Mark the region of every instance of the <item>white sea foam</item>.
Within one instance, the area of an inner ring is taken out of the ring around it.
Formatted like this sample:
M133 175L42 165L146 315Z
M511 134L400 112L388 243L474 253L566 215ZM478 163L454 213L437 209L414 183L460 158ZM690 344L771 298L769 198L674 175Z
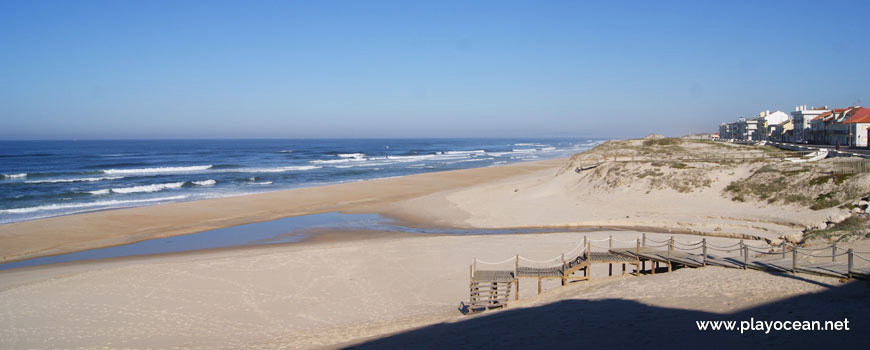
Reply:
M323 166L311 166L307 165L305 166L287 166L283 167L263 168L250 168L230 169L226 169L225 172L231 172L254 173L273 173L291 171L303 171L308 170L319 169Z
M109 189L100 189L102 190L88 191L88 192L93 195L107 195L111 193L111 190Z
M174 189L181 188L184 184L184 182L173 182L175 183L154 184L129 187L121 188L113 188L110 190L114 193L123 194L133 193L150 192L154 192L161 191L165 189Z
M494 157L498 157L514 153L512 152L487 152L487 154Z
M356 158L358 159L366 157L364 153L348 153L346 154L337 154L338 157L345 158Z
M451 164L467 162L474 162L485 161L495 159L493 158L475 158L471 159L466 159L444 162L444 164Z
M291 153L294 151L292 150L282 150L278 152L282 153Z
M167 173L190 172L204 171L212 168L212 165L204 165L202 166L169 167L148 168L128 169L107 169L101 171L106 174L148 174Z
M516 143L513 145L518 146L529 146L540 147L549 146L545 144L533 143Z
M416 155L412 156L387 156L386 159L401 162L411 162L424 160L433 158L436 156L434 155Z
M51 179L35 180L25 181L25 183L33 184L48 183L61 183L84 182L94 182L106 180L114 180L124 178L123 176L107 176L105 177L95 177L79 178L57 179Z
M316 164L338 164L352 162L360 162L368 160L365 158L341 158L341 159L319 160L313 160L309 161L309 163Z
M216 180L210 179L209 180L197 181L192 181L191 183L198 186L212 186L216 184L217 182Z
M483 150L474 150L470 151L447 151L446 154L483 154L487 153Z
M27 173L21 173L17 174L2 174L3 178L8 179L16 179L25 178L27 177Z
M538 148L518 149L513 149L512 151L516 153L530 153L544 151L551 151L556 150L556 147L544 147L542 148Z
M252 185L269 185L273 183L272 181L265 181L261 182L251 182Z
M187 198L187 196L175 196L133 200L109 200L83 203L63 204L52 204L33 207L6 209L0 210L0 214L19 214L53 210L75 209L125 205L131 204L155 202L177 200Z

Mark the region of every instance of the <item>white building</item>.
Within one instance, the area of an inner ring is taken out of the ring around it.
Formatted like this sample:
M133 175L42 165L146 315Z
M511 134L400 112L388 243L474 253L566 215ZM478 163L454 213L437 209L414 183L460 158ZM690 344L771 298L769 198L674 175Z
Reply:
M758 140L759 119L753 119L739 118L737 124L737 140Z
M735 139L735 131L736 123L722 123L719 127L719 138L722 140L726 140Z
M870 137L870 109L856 106L842 109L834 109L832 114L825 118L819 118L823 121L815 123L823 125L824 139L828 144L849 147L867 147L868 138Z
M719 128L720 139L730 139L748 141L755 141L770 140L771 126L780 126L791 121L791 116L781 111L777 111L771 112L767 110L759 113L758 118L739 118L737 122L733 123L722 123Z
M792 119L783 123L772 125L770 128L770 140L774 141L783 142L794 142L793 130L794 126Z
M848 119L843 122L843 124L847 125L849 129L849 145L853 147L870 147L870 109L866 108L858 108L853 110Z
M796 106L795 111L791 113L792 118L794 125L794 129L793 133L794 137L794 142L798 143L811 140L811 121L820 115L830 111L826 106L823 108L816 108L812 107L808 108L805 104L800 106Z
M767 110L760 113L759 116L762 120L763 119L768 127L775 125L779 125L791 120L791 117L787 114L783 112L778 110L773 112Z

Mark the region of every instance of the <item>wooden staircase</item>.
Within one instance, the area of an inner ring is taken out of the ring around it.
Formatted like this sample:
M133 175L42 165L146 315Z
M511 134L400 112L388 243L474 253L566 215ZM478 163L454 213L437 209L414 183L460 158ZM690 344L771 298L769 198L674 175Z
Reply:
M470 284L470 290L469 311L471 312L486 309L506 307L511 295L511 291L514 286L515 281L515 277L511 271L476 271L472 277Z

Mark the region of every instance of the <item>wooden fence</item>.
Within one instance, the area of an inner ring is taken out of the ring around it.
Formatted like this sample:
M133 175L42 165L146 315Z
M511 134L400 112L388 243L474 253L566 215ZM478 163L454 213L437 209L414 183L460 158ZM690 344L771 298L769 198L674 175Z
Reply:
M832 164L832 172L836 174L864 173L870 173L870 160L864 159L849 159L835 158Z

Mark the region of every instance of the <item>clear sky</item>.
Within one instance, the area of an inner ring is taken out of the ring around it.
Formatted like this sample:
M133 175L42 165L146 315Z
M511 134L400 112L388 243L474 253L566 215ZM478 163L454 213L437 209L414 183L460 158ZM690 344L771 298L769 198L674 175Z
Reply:
M721 122L754 115L764 109L792 111L797 104L842 106L870 102L870 47L869 2L807 1L618 1L346 1L26 1L0 0L0 139L60 139L286 137L432 137L575 136L632 137L654 132L672 135L714 130Z

